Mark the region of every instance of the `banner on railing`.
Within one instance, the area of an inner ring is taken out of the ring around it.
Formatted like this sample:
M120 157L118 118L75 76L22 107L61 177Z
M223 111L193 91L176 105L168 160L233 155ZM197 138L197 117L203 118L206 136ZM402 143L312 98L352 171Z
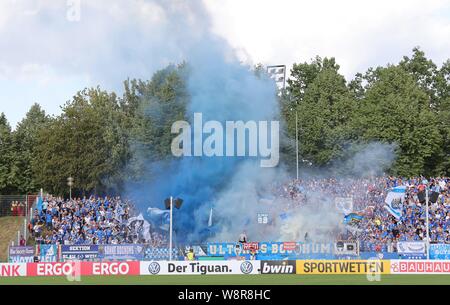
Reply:
M61 248L61 255L62 261L73 260L93 260L98 258L99 249L98 245L62 245Z
M283 242L259 242L259 246L257 254L260 259L282 259L287 257L295 259L319 258L332 258L334 254L334 243L317 243L291 242L287 243ZM228 257L245 256L250 254L250 251L245 249L242 243L207 243L207 256L223 256Z
M39 255L39 261L42 262L57 262L59 257L58 253L58 249L57 245L49 244L43 244L37 246L37 251Z
M444 260L450 259L450 244L431 244L430 247L430 258L433 259L446 259Z
M8 261L12 263L23 263L32 262L34 261L35 249L33 246L10 246L9 249L9 257Z
M425 242L421 241L415 241L411 242L407 241L400 241L397 243L398 253L401 254L421 254L425 253L426 249Z
M170 252L169 248L163 248L147 247L145 250L144 256L144 260L150 261L155 260L169 260L170 256ZM174 248L172 250L172 258L175 259L183 259L183 255L179 256L180 253L179 253L178 249ZM200 252L201 248L199 247L193 247L194 251L196 257L205 256L203 255L205 254ZM187 254L187 250L185 250L186 252Z
M145 245L141 244L123 244L119 245L100 245L98 249L99 251L99 258L103 260L143 260L145 252Z

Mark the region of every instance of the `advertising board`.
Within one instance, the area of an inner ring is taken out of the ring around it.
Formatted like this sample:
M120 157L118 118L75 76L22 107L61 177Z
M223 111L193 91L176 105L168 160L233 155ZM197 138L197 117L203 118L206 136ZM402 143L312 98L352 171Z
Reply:
M138 275L140 268L140 262L135 261L133 262L85 262L76 261L72 262L50 263L27 263L27 276L75 276L82 275L80 276L97 275Z
M391 260L391 273L394 274L450 274L450 261L440 260Z
M297 274L366 274L370 273L385 274L390 274L390 262L385 260L298 260L297 263L297 269L296 267Z
M26 276L27 274L27 270L26 263L0 263L0 277L11 277Z
M181 275L213 275L236 274L260 274L260 261L239 261L235 260L233 261L163 261L141 262L140 273L142 275L174 275L172 274Z

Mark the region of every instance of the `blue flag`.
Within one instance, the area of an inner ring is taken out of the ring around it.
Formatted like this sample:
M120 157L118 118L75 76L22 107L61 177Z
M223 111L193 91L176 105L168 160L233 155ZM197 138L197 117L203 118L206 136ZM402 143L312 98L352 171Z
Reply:
M40 196L38 196L36 200L36 206L40 214L41 210L42 212L43 198Z
M289 215L285 212L284 212L280 214L279 215L280 219L284 220L288 219Z
M170 222L170 210L164 210L156 208L148 208L147 213L148 218L151 223L162 230L168 231L169 230Z
M351 213L349 214L344 216L344 224L351 224L360 222L363 218L363 216L355 213Z

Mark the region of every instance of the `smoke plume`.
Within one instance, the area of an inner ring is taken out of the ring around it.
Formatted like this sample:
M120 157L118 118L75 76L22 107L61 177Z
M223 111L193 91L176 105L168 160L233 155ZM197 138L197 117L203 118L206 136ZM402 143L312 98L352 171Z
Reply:
M340 215L330 208L331 200L319 192L312 192L307 194L314 204L299 209L289 210L289 203L286 199L274 197L270 188L276 181L288 181L290 178L283 166L272 168L261 168L259 160L249 157L204 157L184 157L158 162L148 161L146 165L152 179L140 184L130 183L127 188L127 196L135 200L144 213L149 206L163 208L165 199L171 196L184 199L182 208L174 211L174 227L178 242L187 243L205 242L210 239L217 241L236 241L240 233L245 230L251 240L301 240L306 232L311 232L315 228L322 228L326 231L333 229L341 223ZM211 32L208 16L200 1L154 1L162 10L165 20L164 30L170 38L167 43L168 54L178 54L172 61L177 61L181 57L190 65L186 81L190 100L187 106L187 118L191 121L195 113L202 113L204 121L213 120L220 121L224 127L226 121L264 121L279 120L279 107L276 96L276 88L272 81L264 77L257 77L250 67L241 63L228 43ZM375 144L349 158L345 163L351 174L374 174L382 167L380 163L390 163L392 159L390 147ZM257 224L257 213L268 213L272 219L270 225ZM303 172L302 178L316 177L324 174L320 172ZM278 217L285 207L291 216L281 221ZM208 220L211 207L213 211L213 227L208 229ZM152 114L159 113L150 109L147 113ZM160 50L163 46L159 45L155 49Z

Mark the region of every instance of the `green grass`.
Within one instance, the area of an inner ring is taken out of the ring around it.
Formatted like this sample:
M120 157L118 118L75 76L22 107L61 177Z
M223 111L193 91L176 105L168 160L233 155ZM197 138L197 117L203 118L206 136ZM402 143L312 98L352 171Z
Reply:
M365 275L246 275L207 275L203 276L197 275L179 275L171 276L165 275L153 276L149 275L147 276L89 276L81 277L81 281L70 281L64 277L29 277L7 278L0 278L0 285L9 284L48 285L111 285L184 285L188 284L193 285L295 285L400 285L415 285L419 284L450 285L450 275L381 275L381 280L372 282L368 281Z
M17 246L17 231L23 231L24 217L10 216L5 217L0 217L0 262L6 262L8 259L8 246L13 240Z

